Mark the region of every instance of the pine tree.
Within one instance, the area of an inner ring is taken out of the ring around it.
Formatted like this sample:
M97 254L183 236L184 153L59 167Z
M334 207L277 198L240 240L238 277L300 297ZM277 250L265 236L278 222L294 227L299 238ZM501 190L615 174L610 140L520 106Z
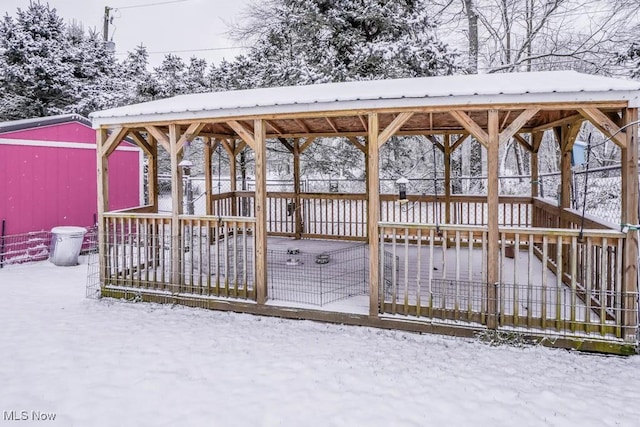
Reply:
M0 85L3 89L0 95L0 119L9 119L60 114L67 111L66 107L76 101L76 96L70 47L65 26L55 9L39 3L31 3L25 11L18 9L16 19L7 15L0 23L0 65L2 69L0 76Z
M179 56L171 54L167 54L160 65L154 69L154 76L157 82L156 98L165 98L175 96L175 95L187 93L187 86L185 76L186 71L184 62Z
M422 0L274 0L256 10L256 19L238 32L242 37L257 32L257 40L249 55L251 65L257 66L249 72L258 77L261 86L292 85L337 81L364 80L449 74L457 70L457 55L436 37L433 24L425 12L426 8Z
M121 66L121 78L128 97L126 103L130 103L143 102L155 99L158 95L158 84L155 78L149 70L149 55L145 46L140 45L128 53Z

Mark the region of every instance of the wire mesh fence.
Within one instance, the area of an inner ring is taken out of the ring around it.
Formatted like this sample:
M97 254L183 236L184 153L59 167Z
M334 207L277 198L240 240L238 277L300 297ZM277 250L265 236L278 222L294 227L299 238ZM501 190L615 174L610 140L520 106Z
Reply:
M34 232L12 235L0 236L0 268L8 265L39 261L45 260L49 258L52 248L52 243L53 233L50 231L38 231ZM83 239L81 250L81 254L87 254L94 250L97 245L97 227L89 227Z
M268 294L270 299L321 306L337 301L359 295L366 295L368 291L367 283L368 279L368 249L366 244L358 244L341 249L318 252L303 252L298 249L282 250L268 250Z

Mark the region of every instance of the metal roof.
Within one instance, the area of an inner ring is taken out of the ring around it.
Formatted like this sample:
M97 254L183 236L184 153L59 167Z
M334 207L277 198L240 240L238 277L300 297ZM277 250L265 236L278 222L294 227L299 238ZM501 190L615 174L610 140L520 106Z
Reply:
M116 124L249 116L343 110L441 106L469 106L473 105L581 102L627 101L631 107L640 107L640 82L578 73L573 71L550 71L544 72L448 76L319 84L315 85L279 87L184 95L117 108L100 111L90 114L94 127Z
M83 116L76 114L65 114L63 115L59 115L16 120L3 122L0 123L0 133L6 133L46 126L48 126L72 122L78 122L86 126L91 127L91 121Z

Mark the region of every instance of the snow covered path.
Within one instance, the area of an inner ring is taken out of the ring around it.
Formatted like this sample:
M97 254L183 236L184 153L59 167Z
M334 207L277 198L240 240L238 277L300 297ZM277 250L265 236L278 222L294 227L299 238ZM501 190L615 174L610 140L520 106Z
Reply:
M462 426L640 426L640 357L606 357L540 348L493 347L462 339L267 318L177 307L84 298L86 265L62 268L43 262L0 269L0 411L4 411L0 426L14 424L3 417L14 411L56 412L56 421L36 424L68 426Z

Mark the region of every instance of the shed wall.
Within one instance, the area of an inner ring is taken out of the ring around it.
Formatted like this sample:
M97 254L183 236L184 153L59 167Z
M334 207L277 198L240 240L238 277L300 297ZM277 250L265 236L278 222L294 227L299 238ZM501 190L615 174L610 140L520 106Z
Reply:
M55 226L64 225L89 226L94 224L97 210L97 182L95 142L95 131L79 123L68 123L8 133L0 135L4 142L0 144L0 220L6 220L6 234L18 234L32 231L47 230ZM111 199L109 208L113 210L140 205L140 156L138 151L116 150L109 160L110 175L109 180ZM35 144L52 143L52 147L26 145L31 142ZM55 143L76 143L71 146L58 147ZM14 139L21 145L11 145L6 139Z

